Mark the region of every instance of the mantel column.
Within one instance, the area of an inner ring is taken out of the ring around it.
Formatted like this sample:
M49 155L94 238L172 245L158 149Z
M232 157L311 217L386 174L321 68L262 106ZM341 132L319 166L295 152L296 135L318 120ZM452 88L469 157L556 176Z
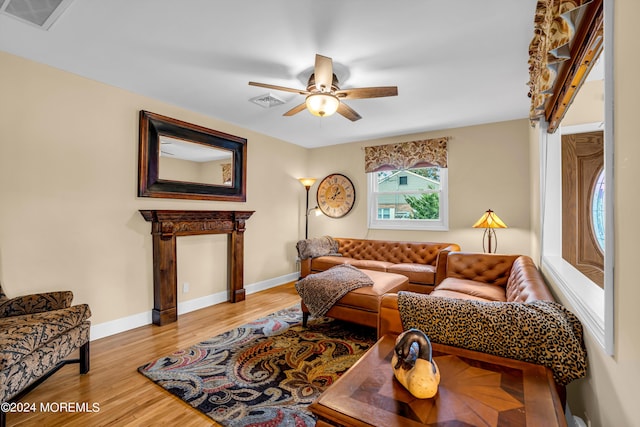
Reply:
M244 242L245 220L236 220L233 232L229 234L228 238L229 240L228 245L229 253L228 257L229 265L229 273L231 277L231 295L230 299L232 303L239 302L245 300L245 290L243 286L244 281L243 276L244 254Z
M177 264L176 236L174 233L168 234L163 234L162 229L163 223L155 222L152 226L153 250L153 257L154 305L152 316L153 323L157 325L162 325L177 321Z

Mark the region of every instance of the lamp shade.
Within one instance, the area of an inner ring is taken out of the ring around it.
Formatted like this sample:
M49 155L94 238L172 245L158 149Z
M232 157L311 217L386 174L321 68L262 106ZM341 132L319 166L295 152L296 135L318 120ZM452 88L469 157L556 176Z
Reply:
M330 116L336 112L340 103L339 99L335 95L324 93L314 93L307 96L305 103L308 110L314 115L321 117Z
M475 228L508 228L506 224L491 210L489 208L481 217L472 227Z
M317 206L315 206L315 207L308 210L307 214L309 215L312 213L317 217L323 215L323 213L321 209Z
M315 183L316 179L317 178L300 178L298 179L305 188L309 188Z

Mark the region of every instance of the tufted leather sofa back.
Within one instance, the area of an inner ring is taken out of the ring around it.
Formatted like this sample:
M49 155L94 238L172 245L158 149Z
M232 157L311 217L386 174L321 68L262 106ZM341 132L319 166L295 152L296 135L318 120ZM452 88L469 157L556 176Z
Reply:
M457 252L451 252L446 255L446 277L475 281L504 287L506 300L510 302L529 302L537 300L555 301L546 285L542 276L531 258L524 255L511 255Z
M511 271L512 265L518 255L503 255L476 253L450 252L447 257L447 277L476 281L506 287Z
M439 252L443 250L460 250L458 244L444 243L418 242L408 242L344 238L334 238L339 244L339 253L344 256L359 260L367 260L386 261L396 264L409 263L435 265Z

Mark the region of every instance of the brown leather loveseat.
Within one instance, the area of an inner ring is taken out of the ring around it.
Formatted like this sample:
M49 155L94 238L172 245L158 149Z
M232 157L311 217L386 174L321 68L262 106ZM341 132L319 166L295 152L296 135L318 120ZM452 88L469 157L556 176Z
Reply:
M432 293L428 295L409 292L390 293L383 295L380 301L378 322L378 335L396 335L410 328L420 329L434 342L543 365L551 370L562 404L566 401L565 385L586 375L587 357L581 324L577 317L567 309L555 301L537 268L530 257L522 255L508 255L452 252L439 257L437 283Z
M460 251L459 245L451 243L415 242L342 238L332 238L325 235L323 238L311 239L300 241L297 246L301 261L301 277L327 270L332 267L341 264L349 264L361 269L400 274L409 279L409 290L414 292L429 293L432 289L436 280L436 264L439 254L444 251ZM318 239L323 239L329 248L326 253L316 252L310 255L303 249Z
M555 301L532 259L524 255L512 255L454 252L444 253L438 259L436 285L429 296L444 297L490 302L494 301L511 302L530 302L538 300ZM381 299L379 311L378 335L391 334L398 334L404 331L398 307L398 295L394 293L384 295Z

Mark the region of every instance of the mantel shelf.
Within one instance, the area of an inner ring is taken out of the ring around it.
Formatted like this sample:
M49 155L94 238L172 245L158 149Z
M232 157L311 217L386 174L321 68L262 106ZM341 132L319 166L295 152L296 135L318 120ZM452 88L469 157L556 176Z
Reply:
M244 246L243 239L245 228L245 222L255 211L215 211L171 210L139 210L145 220L152 223L153 249L154 298L153 323L157 325L163 325L177 320L177 265L176 236L207 234L228 234L228 260L230 299L232 303L242 301L246 298L243 282L243 272Z

